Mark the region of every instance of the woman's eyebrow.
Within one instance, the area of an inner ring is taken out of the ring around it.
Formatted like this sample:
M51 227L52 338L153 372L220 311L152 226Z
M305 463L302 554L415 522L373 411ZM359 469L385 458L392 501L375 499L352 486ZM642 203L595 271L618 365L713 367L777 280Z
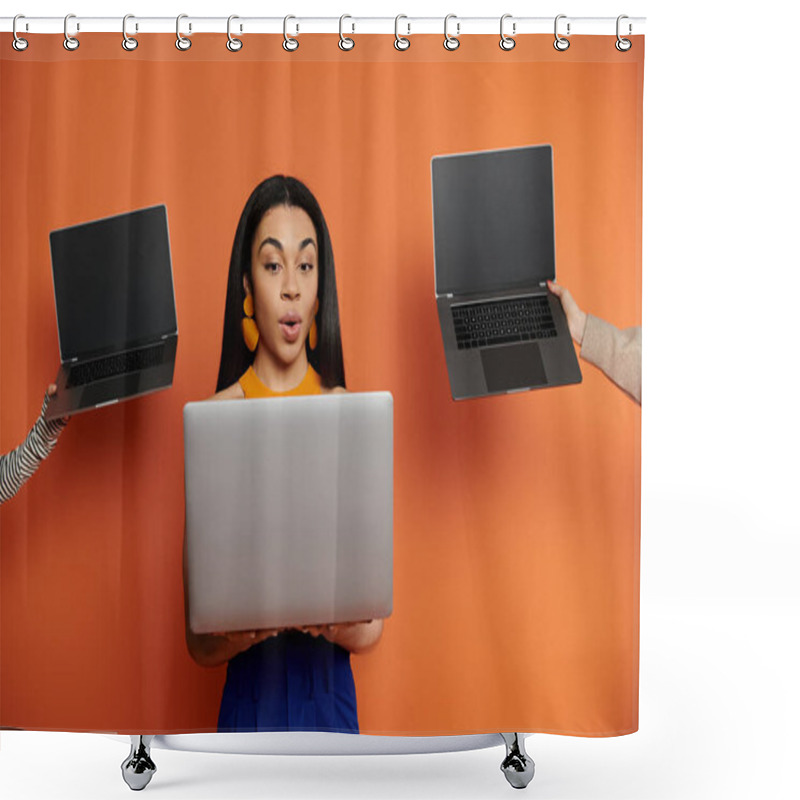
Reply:
M278 240L272 237L266 237L259 246L258 251L259 251L266 245L271 245L283 253L283 247L282 243Z
M283 253L283 246L281 242L273 237L268 237L263 240L258 249L259 251L266 245L271 245ZM301 241L298 249L302 250L309 245L313 245L316 250L316 243L314 239L309 237Z

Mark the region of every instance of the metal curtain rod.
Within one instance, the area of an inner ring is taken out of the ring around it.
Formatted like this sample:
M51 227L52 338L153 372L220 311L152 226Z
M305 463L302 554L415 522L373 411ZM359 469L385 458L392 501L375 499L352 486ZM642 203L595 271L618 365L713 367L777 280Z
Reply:
M444 17L354 17L346 15L342 17L290 17L289 30L293 35L302 33L393 34L398 30L404 36L419 34L444 34ZM559 15L558 29L561 36L582 35L614 35L617 31L617 17L594 18ZM448 19L450 35L495 34L499 32L500 17L460 17L451 14ZM122 17L85 17L69 14L68 26L70 34L122 32ZM244 17L234 17L232 28L236 34L284 34L285 17ZM519 17L504 15L505 31L510 35L553 33L555 17ZM65 34L65 17L40 17L19 15L15 28L18 34ZM126 23L127 35L176 32L176 17L137 17L129 14ZM228 17L200 17L182 14L181 29L184 34L209 33L227 33L229 24ZM644 35L646 18L641 17L624 17L623 35ZM14 17L0 17L0 31L9 32L13 30Z

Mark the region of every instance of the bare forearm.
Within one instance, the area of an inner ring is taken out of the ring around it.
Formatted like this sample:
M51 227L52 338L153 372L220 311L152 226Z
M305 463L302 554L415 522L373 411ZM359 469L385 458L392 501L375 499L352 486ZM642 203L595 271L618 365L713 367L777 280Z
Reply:
M237 643L229 641L225 636L212 634L195 634L187 629L186 636L187 646L191 656L200 666L215 667L227 662L241 651Z
M326 638L352 653L362 653L374 647L381 637L383 628L383 620L378 619L372 621L337 627L334 633Z

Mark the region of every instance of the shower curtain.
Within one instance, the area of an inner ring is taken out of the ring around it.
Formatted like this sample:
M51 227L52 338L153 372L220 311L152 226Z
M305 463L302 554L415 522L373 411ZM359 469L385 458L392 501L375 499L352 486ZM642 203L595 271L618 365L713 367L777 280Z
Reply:
M641 321L641 224L643 37L621 53L613 36L582 36L560 53L549 36L527 36L506 53L495 36L471 36L450 53L439 36L416 36L406 51L395 50L393 36L356 36L353 50L341 51L336 35L306 35L295 52L284 51L280 35L251 36L239 52L228 52L223 35L195 36L191 49L179 52L172 34L142 35L139 48L127 53L115 34L86 34L76 52L66 51L59 36L37 37L26 52L16 52L5 33L0 40L0 403L0 452L7 455L24 439L59 368L59 343L48 232L155 204L167 206L179 339L173 384L164 391L73 416L39 470L0 509L0 726L42 730L172 733L216 731L226 666L201 667L190 657L185 640L182 559L184 527L183 406L214 394L219 363L229 261L239 215L253 187L274 174L294 176L311 188L325 214L335 255L343 352L349 392L390 391L394 402L394 608L374 649L351 657L361 734L418 736L516 731L592 736L627 735L638 728L640 406L575 345L583 380L571 385L458 401L452 398L435 295L430 161L434 156L548 144L553 152L556 277L597 324L633 329Z

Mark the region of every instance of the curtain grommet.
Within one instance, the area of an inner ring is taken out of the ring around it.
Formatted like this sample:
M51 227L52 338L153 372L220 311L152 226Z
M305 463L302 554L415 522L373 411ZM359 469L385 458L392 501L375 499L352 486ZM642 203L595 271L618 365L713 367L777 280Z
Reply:
M456 21L456 36L451 36L448 31L448 24L450 19L457 19L457 14L449 14L445 17L444 24L444 37L443 46L450 52L457 50L460 45L460 40L457 38L460 33L460 22Z
M290 52L296 51L299 47L299 41L297 38L293 37L288 34L288 20L296 20L296 17L292 15L288 15L284 17L283 32L284 40L282 45L285 51ZM296 32L299 32L299 25L296 25Z
M122 33L123 37L121 45L124 50L130 52L138 48L139 41L134 37L128 36L127 31L127 21L130 19L135 19L134 15L130 14L126 14L123 18L122 27ZM135 24L135 30L138 30L138 24Z
M555 38L554 43L554 47L557 51L562 52L566 51L570 45L569 39L561 36L558 30L559 20L563 19L567 19L567 15L560 14L555 17L554 26L554 32ZM569 36L571 26L569 22L566 23L566 35Z
M400 19L407 19L406 15L402 14L395 17L395 37L394 46L396 50L403 52L409 49L411 45L410 39L399 35L399 23ZM408 29L408 35L410 35L410 23L407 23Z
M12 24L12 35L13 33L12 47L19 52L26 50L29 45L28 40L19 36L17 32L17 22L21 19L25 19L24 15L19 14L14 16Z
M177 49L183 52L187 51L191 46L192 43L190 39L186 37L181 33L180 26L181 20L189 18L187 14L179 14L176 20L176 41L175 45ZM189 33L191 33L191 23L189 23Z
M512 14L503 14L500 20L500 38L499 45L501 49L507 52L514 49L516 42L513 37L516 33L516 23L512 21L512 35L508 36L505 34L504 29L505 20L512 18Z
M239 52L243 47L243 41L240 39L233 36L231 32L231 24L234 19L239 19L239 16L235 15L228 16L227 27L227 38L226 47L231 52ZM241 33L241 26L240 31Z
M70 19L76 19L76 14L66 14L64 21L64 40L63 45L65 49L71 52L77 50L80 44L79 40L75 37L70 35L68 31L68 24ZM76 23L76 34L80 29L79 23Z
M347 52L351 51L355 46L355 42L353 38L344 36L343 29L343 24L345 19L352 19L352 16L348 14L343 14L339 20L339 40L338 45L341 50ZM353 33L355 30L355 25L353 22Z
M628 15L621 15L617 18L616 25L616 36L617 40L615 44L616 49L621 52L628 52L632 47L631 39L623 38L620 33L620 24L623 19L629 19ZM631 35L632 27L629 22L628 28L629 28L628 34Z

